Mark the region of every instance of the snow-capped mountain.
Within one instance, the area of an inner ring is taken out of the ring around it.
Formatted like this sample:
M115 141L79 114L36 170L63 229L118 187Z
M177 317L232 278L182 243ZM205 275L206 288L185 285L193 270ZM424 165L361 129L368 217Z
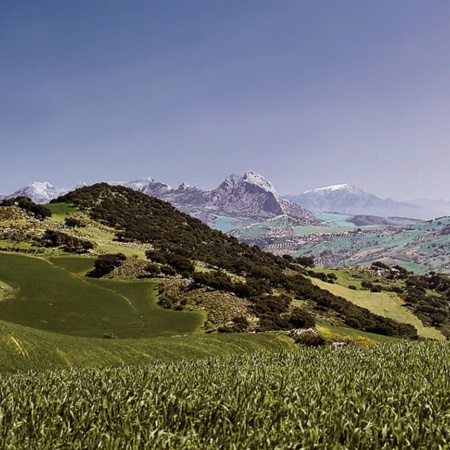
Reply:
M335 212L348 214L361 215L371 215L385 217L393 216L402 217L411 217L419 219L432 219L440 214L433 208L429 208L412 203L396 201L391 199L382 199L349 184L338 184L330 186L305 191L303 194L289 196L285 197L311 211Z
M35 203L42 204L49 203L53 199L68 192L68 189L57 189L52 185L48 182L34 182L16 191L11 194L5 196L2 198L11 198L18 197L22 196L31 198Z
M167 201L171 203L180 210L201 219L205 222L212 224L219 218L223 217L239 219L245 222L255 222L281 215L286 215L300 219L306 224L319 224L320 222L315 216L301 207L281 197L270 182L256 172L248 171L243 176L233 175L226 178L217 188L210 191L204 191L184 183L176 189L152 179L123 183L124 185Z
M277 192L271 183L262 176L254 172L248 171L241 177L233 175L224 180L219 186L210 193L209 200L207 205L208 209L219 215L242 217L253 219L259 221L281 215L287 215L298 219L302 219L309 224L319 224L320 222L313 214L301 207L281 197Z
M113 182L109 184L125 186L141 192L167 201L180 210L214 226L218 220L224 220L228 223L225 228L217 226L222 229L230 229L230 220L238 226L263 221L275 217L283 215L297 219L299 225L321 224L321 221L308 211L300 206L280 196L271 183L261 175L248 170L243 176L233 175L226 178L217 188L210 191L204 191L184 183L175 189L166 184L150 178L132 181ZM27 196L37 203L47 203L51 200L71 190L72 189L56 189L49 183L36 182L5 197Z

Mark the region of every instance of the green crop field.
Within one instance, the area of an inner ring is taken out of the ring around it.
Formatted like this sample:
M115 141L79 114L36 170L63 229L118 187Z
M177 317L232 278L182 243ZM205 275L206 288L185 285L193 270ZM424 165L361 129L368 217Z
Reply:
M450 346L446 343L423 342L390 344L368 348L352 346L341 348L300 348L296 351L267 352L164 363L153 363L145 366L104 369L77 369L39 373L25 373L2 376L0 386L0 447L5 449L90 448L127 449L141 448L156 449L398 449L444 449L450 447L450 378Z

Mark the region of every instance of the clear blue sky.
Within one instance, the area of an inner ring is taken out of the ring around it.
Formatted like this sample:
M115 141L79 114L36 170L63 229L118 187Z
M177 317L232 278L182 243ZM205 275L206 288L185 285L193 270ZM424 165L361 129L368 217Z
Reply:
M213 188L227 175L253 169L272 181L279 192L295 194L314 187L347 182L379 196L403 199L422 197L450 199L450 1L444 0L121 0L1 0L0 13L0 193L8 193L32 181L48 181L60 188L82 182L125 180L152 177L175 186L184 181L205 189Z

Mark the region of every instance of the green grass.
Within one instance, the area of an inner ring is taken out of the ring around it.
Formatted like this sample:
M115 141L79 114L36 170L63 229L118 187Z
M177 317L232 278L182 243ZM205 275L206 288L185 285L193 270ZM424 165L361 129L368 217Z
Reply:
M77 275L83 276L87 273L93 270L96 257L85 256L81 256L69 257L65 256L63 257L52 257L48 259L50 263L71 273Z
M366 308L372 312L381 316L393 319L403 323L408 323L413 325L417 330L420 337L430 338L442 340L446 338L436 329L429 327L425 327L419 319L410 311L403 307L404 303L397 294L389 292L373 293L363 290L353 290L341 285L326 283L318 279L312 278L312 282L320 287L346 299L359 306Z
M37 371L73 368L101 368L118 366L141 365L156 361L167 362L217 355L226 355L251 352L258 350L275 350L294 347L292 339L280 334L209 334L179 335L141 339L123 339L112 340L84 338L52 333L7 322L0 320L0 373L31 370Z
M316 328L321 332L327 332L331 334L338 335L344 337L348 337L356 339L358 338L362 338L378 343L391 343L400 341L400 339L362 331L354 329L346 328L322 323L318 323Z
M51 203L46 205L45 205L52 213L52 220L60 222L64 222L65 218L69 214L83 215L79 209L79 208L71 204L63 203Z
M354 226L343 227L333 226L335 227L315 226L299 226L293 227L294 235L307 235L323 233L333 233L354 230Z
M205 320L202 312L179 312L163 309L156 306L156 284L148 280L132 281L124 281L94 280L70 273L68 269L76 271L90 267L92 260L75 257L47 260L14 254L0 253L0 279L14 289L17 295L0 303L0 316L3 320L43 330L77 336L101 338L105 333L112 333L120 338L139 338L197 332ZM56 261L61 267L49 263Z

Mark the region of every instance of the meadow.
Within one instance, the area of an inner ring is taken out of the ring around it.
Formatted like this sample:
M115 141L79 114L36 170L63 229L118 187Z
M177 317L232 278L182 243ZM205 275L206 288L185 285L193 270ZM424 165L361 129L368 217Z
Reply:
M450 444L450 384L449 373L450 349L447 343L428 342L414 343L401 342L364 348L359 346L310 348L301 347L293 351L259 351L255 353L212 357L168 363L157 362L141 366L103 369L76 369L38 373L32 372L1 376L0 391L0 446L5 449L90 448L125 449L143 448L156 449L297 449L305 448L338 449L448 448Z
M94 259L83 257L57 257L45 259L14 254L0 253L0 279L11 288L15 294L0 302L0 316L2 320L43 330L83 337L100 338L106 333L110 333L119 338L143 338L184 333L193 333L200 329L204 321L204 314L200 312L177 312L163 309L157 306L156 283L148 280L129 281L103 280L90 279L83 275L93 268Z

